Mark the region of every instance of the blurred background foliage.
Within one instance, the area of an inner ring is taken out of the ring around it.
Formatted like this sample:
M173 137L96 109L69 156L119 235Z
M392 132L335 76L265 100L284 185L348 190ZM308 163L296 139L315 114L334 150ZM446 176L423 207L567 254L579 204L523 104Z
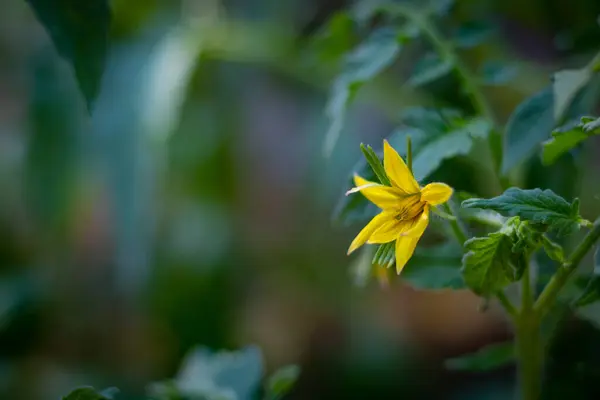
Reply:
M285 364L299 364L303 371L290 399L375 398L506 399L512 392L513 367L476 373L448 370L443 360L510 337L502 312L493 307L483 314L478 309L481 301L469 292L425 292L418 290L418 276L408 285L393 277L387 290L352 274L354 259L345 256L347 245L360 226L332 224L331 214L360 155L359 142L377 145L391 132L402 110L417 105L464 107L465 99L451 79L417 88L406 81L425 49L415 46L358 93L329 157L321 152L329 121L324 111L332 81L341 68L341 56L361 39L345 11L354 3L348 1L182 0L111 1L112 15L104 76L98 87L83 88L84 93L99 93L94 101L85 101L70 65L60 58L48 35L25 0L5 0L0 18L0 379L0 399L54 399L78 385L121 388L120 399L142 399L149 383L175 377L185 355L199 344L215 350L260 346L266 374ZM582 65L598 50L600 2L592 0L563 1L460 0L448 8L444 28L464 35L462 57L474 67L491 58L512 71L487 65L487 73L504 83L486 89L496 115L504 122L521 99L546 86L553 70ZM593 150L564 155L552 167L543 167L537 155L517 169L512 179L526 188L550 188L566 198L581 197L584 217L600 214L598 139L586 144ZM579 398L593 398L598 376L598 311L587 310L584 321L575 316L560 332L549 369L562 391L578 390ZM432 177L482 197L497 194L495 183L483 179L481 154L476 150L443 163ZM95 46L84 39L78 46Z

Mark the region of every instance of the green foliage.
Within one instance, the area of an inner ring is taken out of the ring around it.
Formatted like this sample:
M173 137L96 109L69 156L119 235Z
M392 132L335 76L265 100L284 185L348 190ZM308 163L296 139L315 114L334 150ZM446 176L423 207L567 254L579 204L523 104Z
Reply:
M600 129L598 129L600 119L588 117L582 117L579 123L575 125L571 124L562 127L552 132L552 138L543 143L543 147L542 160L545 165L553 164L560 156L572 149L585 140L595 135L600 135Z
M484 118L477 117L469 119L462 119L456 111L448 110L439 111L415 108L406 113L402 120L408 126L397 129L388 139L390 144L402 154L406 152L406 137L410 135L413 145L413 173L416 179L420 181L425 179L439 168L443 161L456 156L469 154L475 138L485 138L489 133L491 126Z
M271 400L280 399L290 391L300 375L300 368L296 365L289 365L279 369L272 374L267 381L266 396L266 400Z
M101 392L96 391L94 388L88 387L84 387L73 390L69 395L63 397L63 400L112 400L114 394L118 391L113 388L105 390Z
M589 280L583 291L574 304L577 307L582 307L591 304L600 300L600 246L596 250L594 257L594 261L595 267L594 266L593 276Z
M488 297L494 294L509 284L519 279L522 272L518 256L512 251L514 243L512 236L513 230L504 228L500 231L492 233L485 237L478 237L470 239L463 245L467 251L463 258L463 267L462 272L464 280L470 289L477 294L484 297Z
M462 24L457 30L453 39L456 46L462 48L472 48L480 45L490 38L493 31L488 24L476 21L471 21Z
M403 281L409 284L413 288L425 290L441 290L450 289L454 290L465 289L466 286L461 275L461 261L462 249L452 242L449 242L440 246L432 247L418 247L414 255L402 272L401 277Z
M487 346L474 353L455 358L450 359L445 362L446 369L462 371L482 372L489 371L507 366L515 362L515 346L513 342L506 342Z
M408 81L408 84L414 87L422 86L428 84L437 80L448 74L452 71L453 67L452 63L446 60L442 60L436 53L431 53L426 55L420 60L416 64L411 76Z
M552 88L547 87L522 102L515 110L510 117L506 127L504 149L502 163L502 171L505 173L532 154L542 141L546 139L554 127L555 124L554 119Z
M553 108L555 121L560 122L567 112L570 105L581 91L589 82L594 74L588 66L580 69L566 70L559 71L554 75L552 84L553 90L554 106Z
M503 85L511 81L517 74L517 70L516 66L498 62L489 61L484 63L480 71L481 81L483 84L488 85L498 86Z
M339 136L343 125L347 107L352 100L356 92L362 84L370 80L380 73L394 61L402 47L396 31L390 28L381 28L376 30L356 48L346 56L345 63L342 72L333 85L330 98L326 108L326 113L330 121L330 127L326 134L325 153L330 154Z
M108 0L90 0L86 1L68 0L26 0L33 9L36 15L48 32L59 54L72 64L81 90L90 109L99 91L108 47L108 36L111 19L111 15Z
M535 224L541 224L561 234L567 234L578 228L583 221L579 214L579 203L576 199L573 203L570 203L550 190L543 190L539 189L525 190L517 188L510 188L501 195L491 199L467 199L461 205L466 208L477 208L493 210L505 216L517 216L524 220L530 221Z
M153 384L150 394L160 400L170 400L176 394L183 397L202 398L209 400L248 400L252 399L259 386L263 371L263 364L260 350L255 347L248 347L238 351L213 353L204 348L199 348L191 352L186 358L175 380Z

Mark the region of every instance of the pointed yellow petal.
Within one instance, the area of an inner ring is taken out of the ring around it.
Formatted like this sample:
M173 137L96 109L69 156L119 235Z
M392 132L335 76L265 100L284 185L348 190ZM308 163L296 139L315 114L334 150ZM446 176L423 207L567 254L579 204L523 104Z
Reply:
M410 228L411 226L410 222L406 221L400 220L395 219L393 215L390 215L390 219L382 224L379 228L375 230L368 240L368 244L378 244L387 243L392 241L396 239L401 232L406 230Z
M419 187L412 174L405 163L396 150L391 147L387 140L384 140L384 168L393 186L397 187L406 193L418 193Z
M395 248L396 262L396 270L399 275L406 264L413 254L417 244L429 223L429 211L428 207L425 207L424 211L420 217L414 222L412 228L400 234L397 239Z
M397 274L400 274L406 264L413 254L420 237L416 237L399 236L396 242L395 252L396 260L396 268Z
M424 187L421 191L421 200L426 202L432 205L438 205L446 202L452 196L453 190L451 187L443 183L430 183Z
M428 225L429 221L429 206L425 206L422 213L416 220L410 228L400 233L400 236L417 238L421 236L424 232Z
M391 214L383 212L373 218L359 233L352 242L348 250L347 254L351 253L363 245L368 240L375 230L381 226L384 223L389 220Z
M395 189L391 187L368 181L357 175L355 175L354 179L356 187L347 192L347 194L353 193L360 191L366 198L377 206L382 209L386 209L394 207L398 204L401 198L401 194Z

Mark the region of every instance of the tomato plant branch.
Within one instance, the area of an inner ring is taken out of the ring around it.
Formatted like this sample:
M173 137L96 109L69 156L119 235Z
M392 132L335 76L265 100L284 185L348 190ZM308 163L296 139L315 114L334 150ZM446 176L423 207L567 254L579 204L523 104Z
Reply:
M569 278L578 267L581 261L591 248L600 238L600 217L593 224L591 229L573 252L567 261L564 262L543 290L534 306L534 311L541 316L545 315L555 302L560 291L567 282Z

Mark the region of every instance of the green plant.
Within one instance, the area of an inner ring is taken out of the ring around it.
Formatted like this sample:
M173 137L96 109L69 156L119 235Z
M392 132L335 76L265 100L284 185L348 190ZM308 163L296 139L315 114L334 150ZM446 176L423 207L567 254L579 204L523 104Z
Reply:
M359 35L365 38L343 56L341 73L334 83L328 108L331 124L325 143L326 154L330 154L339 137L346 111L360 87L391 68L408 46L418 43L430 49L414 65L414 71L406 81L407 86L428 91L450 78L466 98L466 105L459 109L413 107L400 113L400 127L387 139L406 159L412 173L423 187L442 172L445 160L467 156L488 164L485 169L486 181L496 182L493 190L497 195L487 199L456 192L444 208L438 206L437 215L447 220L449 225L437 224L443 236L454 236L459 245L454 247L451 259L433 256L425 257L417 251L404 270L400 264L397 269L405 280L425 289L469 289L487 301L494 299L504 308L514 327L515 345L494 346L471 356L449 361L449 367L480 365L487 369L517 357L521 398L531 400L541 397L545 352L549 341L548 328L549 316L566 302L575 308L598 300L597 279L588 273L585 278L589 283L572 298L558 298L600 238L600 217L593 223L580 216L579 199L566 200L549 189L523 189L516 187L519 169L524 162L541 151L543 164L550 165L598 133L597 119L585 116L592 112L600 97L600 56L596 56L583 68L556 72L550 85L523 101L504 124L497 119L486 95L485 86L502 84L515 75L514 66L485 62L478 68L471 67L461 56L463 47L475 46L488 37L486 30L460 25L453 36L446 26L443 34L439 27L450 7L449 1L431 1L426 4L389 2L365 3L347 14ZM384 171L378 154L370 147L362 147L366 160L354 172L368 179L355 182L358 188L350 191L364 191L366 198L357 193L343 199L335 212L338 219L349 221L374 215L369 199L386 211L381 199L373 199L369 191L389 185L391 171ZM377 250L363 248L369 256L362 258L357 269L364 276L372 272L381 277L380 269L394 265L394 241L404 240L401 234L383 236L371 223L372 230L363 230L361 244L367 242L379 246ZM541 251L553 262L552 277L545 284L540 276L536 260ZM581 230L586 233L567 256L561 244ZM406 249L396 246L403 261L412 255ZM462 267L456 263L462 253ZM513 286L521 287L517 296ZM473 154L474 147L478 149L479 156Z

